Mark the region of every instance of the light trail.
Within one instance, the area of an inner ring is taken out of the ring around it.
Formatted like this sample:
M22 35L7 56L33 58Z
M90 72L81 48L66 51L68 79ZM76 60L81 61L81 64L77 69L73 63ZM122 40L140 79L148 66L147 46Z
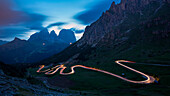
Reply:
M86 69L100 72L116 77L128 82L142 84L147 84L154 83L155 79L154 77L148 75L137 70L127 66L121 63L122 62L130 63L134 63L136 62L122 60L119 60L115 61L115 63L128 69L142 75L146 77L147 79L142 81L138 81L130 80L121 76L117 75L107 71L99 69L94 68L81 65L75 65L71 67L71 72L65 73L63 72L67 67L63 65L58 65L52 68L47 69L43 71L40 71L46 66L42 65L41 65L39 69L37 71L38 73L43 72L45 72L45 74L50 75L54 74L60 69L61 69L60 72L61 75L68 75L73 74L75 73L74 68L79 67Z

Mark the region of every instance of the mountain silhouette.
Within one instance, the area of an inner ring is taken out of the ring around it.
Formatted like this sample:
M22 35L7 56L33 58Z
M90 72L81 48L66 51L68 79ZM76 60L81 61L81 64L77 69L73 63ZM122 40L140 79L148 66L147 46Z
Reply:
M78 41L74 44L58 54L39 62L42 63L47 64L55 62L55 63L62 62L69 60L74 57L72 60L74 63L78 61L79 63L82 61L97 60L96 62L100 62L104 64L102 60L108 60L107 62L112 63L112 58L117 59L122 59L138 61L145 62L166 62L164 63L170 62L169 53L170 43L169 45L170 37L170 31L170 26L168 22L170 21L170 0L121 0L120 4L116 5L115 2L112 3L110 9L103 13L101 17L97 21L86 27L83 37Z
M60 32L58 37L68 43L72 43L76 42L76 38L73 31L69 29L62 29Z
M61 31L61 34L63 35L58 36L57 35L54 30L49 33L47 29L45 27L45 29L30 36L31 37L27 40L22 40L16 37L15 38L14 40L8 43L4 44L0 46L0 61L2 61L8 64L23 63L31 63L39 61L49 57L55 54L60 52L66 48L71 44L69 43L73 43L76 41L74 33L71 31L65 31L67 32ZM59 37L61 36L61 38ZM65 35L67 36L64 36Z

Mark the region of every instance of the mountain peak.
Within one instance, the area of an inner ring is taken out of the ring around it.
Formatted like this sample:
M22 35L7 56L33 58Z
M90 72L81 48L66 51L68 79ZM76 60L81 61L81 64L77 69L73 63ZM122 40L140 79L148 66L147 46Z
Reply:
M45 28L44 29L40 31L40 33L47 34L49 34L48 30L49 29Z
M21 39L17 37L14 37L16 38L12 41L21 41Z
M49 37L50 41L51 39L53 43L58 37L57 36L57 35L53 29L50 33Z
M89 26L85 28L85 31L83 36L80 40L79 39L80 43L78 43L78 46L85 44L94 45L101 41L103 37L111 32L113 32L113 34L114 35L110 35L110 39L111 37L112 39L118 36L113 36L119 33L116 33L116 34L112 31L115 31L113 27L119 26L121 24L125 22L129 22L133 21L132 23L135 21L133 17L140 19L138 20L142 19L137 17L137 15L143 18L146 17L154 15L152 13L152 12L160 9L161 5L161 2L159 1L169 2L166 0L121 0L121 3L117 4L114 3L116 2L113 2L109 10L108 10L95 22ZM152 5L153 3L157 5L158 6L153 6L154 7L150 9L148 7L148 6L152 6ZM145 15L142 13L148 13L151 15ZM131 18L131 21L127 21L127 18ZM116 30L116 32L118 32L121 30ZM148 9L147 8L149 9L144 11L144 9ZM131 17L129 16L132 15ZM124 31L126 31L125 29ZM128 24L129 26L129 23Z
M53 35L57 35L53 29L50 33L50 35L55 36Z
M72 43L76 42L76 38L74 32L72 30L68 29L62 29L60 32L58 37L63 40L70 44L71 43Z
M28 41L32 42L36 43L35 42L37 43L37 42L40 43L41 43L48 40L49 39L49 35L50 35L47 28L45 28L39 32L36 33L31 35L29 39L28 40Z

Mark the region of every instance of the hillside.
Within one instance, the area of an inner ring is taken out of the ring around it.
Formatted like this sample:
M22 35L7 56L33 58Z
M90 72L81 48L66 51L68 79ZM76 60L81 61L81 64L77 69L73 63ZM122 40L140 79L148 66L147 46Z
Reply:
M169 89L170 85L169 80L170 78L169 65L165 65L170 63L170 53L169 36L170 20L169 13L170 7L169 0L122 0L122 2L117 5L113 2L109 10L103 13L101 17L95 22L86 28L85 32L82 38L78 41L67 48L63 51L51 57L37 63L37 65L34 63L32 64L34 67L30 66L27 70L28 74L32 77L27 80L33 83L41 83L47 87L51 90L55 90L63 89L72 90L86 96L152 96L169 96ZM137 63L122 63L125 65L135 69L146 74L155 78L157 80L149 84L141 84L131 83L116 77L109 74L104 74L104 70L105 71L115 74L126 79L138 81L147 81L146 75L144 76L126 68L119 65L115 63L115 60L119 60L122 59L130 61L134 61ZM44 70L46 69L48 74L41 73L37 73L38 65L42 65L45 64L47 65ZM85 68L76 68L72 71L73 66L79 65L88 66ZM66 75L61 75L63 69L65 74L70 72L72 74ZM103 70L102 72L89 70L87 68L98 70ZM60 67L56 67L56 65L61 64L62 61L64 63ZM32 93L32 90L26 90L30 93ZM50 73L55 73L51 76ZM3 69L9 69L6 67Z
M170 16L170 1L168 0L122 0L122 2L117 5L113 2L109 10L103 13L101 17L97 21L86 27L85 32L82 38L77 42L66 49L60 53L53 56L38 63L44 64L55 63L63 62L69 60L72 56L75 59L71 62L80 61L86 61L96 59L100 61L95 61L100 63L105 62L100 60L107 60L107 62L111 62L111 60L116 59L123 59L142 62L163 63L169 63L170 57L170 47L169 43L170 39L169 34L170 36L170 22L169 24L170 19L169 14Z
M49 57L60 52L64 49L70 45L70 44L62 40L58 39L57 38L58 38L56 34L53 33L55 32L52 32L52 34L47 33L49 32L47 31L43 32L42 30L42 32L34 34L28 41L26 40L22 40L18 38L16 38L12 41L8 43L4 44L0 46L0 61L1 61L7 64L24 63L31 63L39 61ZM46 34L49 34L49 37L48 38L44 38L44 36L42 36ZM55 34L56 36L56 38L55 39Z
M53 75L50 76L43 73L36 73L37 67L33 69L28 69L31 74L35 77L39 77L43 78L52 86L60 87L65 88L81 91L85 91L92 92L100 96L152 96L168 96L169 90L170 82L169 84L170 74L169 70L170 66L163 66L170 63L170 43L169 45L170 37L170 0L123 0L120 4L117 5L113 2L109 10L103 13L101 17L97 21L86 27L84 35L81 39L58 54L37 63L39 65L45 64L51 67L51 63L57 65L63 63L66 68L63 72L71 72L72 66L77 65L82 65L98 69L104 70L131 80L137 80L135 81L145 80L146 78L127 69L115 63L116 60L123 60L134 61L137 63L122 63L128 66L133 68L159 79L157 83L144 85L142 84L137 84L126 82L120 79L102 73L81 68L76 68L74 74L65 76L61 75L57 72Z

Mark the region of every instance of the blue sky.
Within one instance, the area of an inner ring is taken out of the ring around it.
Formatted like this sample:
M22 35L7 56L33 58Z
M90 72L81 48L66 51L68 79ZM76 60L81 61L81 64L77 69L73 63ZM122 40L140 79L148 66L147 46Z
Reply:
M49 31L54 30L55 30L57 34L62 29L68 29L73 28L79 30L84 30L85 27L95 21L101 16L102 12L106 11L110 6L113 1L120 2L120 0L0 0L0 13L4 13L0 15L0 40L11 40L15 38L13 37L18 37L22 39L28 39L30 35L43 29L47 27ZM82 33L76 33L77 40L78 39L84 34Z

